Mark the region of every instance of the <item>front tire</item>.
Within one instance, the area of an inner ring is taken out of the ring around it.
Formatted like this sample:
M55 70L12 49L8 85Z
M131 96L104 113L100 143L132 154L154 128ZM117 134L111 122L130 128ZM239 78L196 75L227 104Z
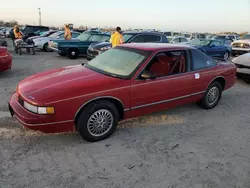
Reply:
M77 59L79 57L79 53L78 49L72 48L74 49L69 49L68 52L68 57L71 59Z
M205 109L211 109L215 107L219 102L221 98L223 88L222 90L222 88L221 84L218 82L213 82L208 88L202 99L198 102L199 106L200 106Z
M49 48L48 43L45 43L43 47L43 51L47 52L51 52L51 50Z
M244 79L245 83L250 84L250 79Z
M92 103L85 108L77 119L76 122L76 128L77 130L84 139L88 141L93 142L99 141L107 138L111 135L112 135L116 128L118 124L119 118L119 114L117 109L116 106L112 103L108 101L98 101Z
M230 55L231 54L227 51L226 51L223 56L224 60L228 60Z

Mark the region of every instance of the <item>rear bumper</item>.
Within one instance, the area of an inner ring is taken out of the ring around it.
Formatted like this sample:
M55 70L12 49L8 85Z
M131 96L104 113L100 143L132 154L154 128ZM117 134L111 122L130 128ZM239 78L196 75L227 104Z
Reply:
M0 58L0 72L3 72L11 69L12 65L12 59L11 55L8 54L8 55L1 57Z
M18 101L18 97L16 92L11 97L9 103L9 110L12 116L13 116L25 127L29 129L36 130L46 133L70 132L74 131L74 121L72 120L58 121L55 120L55 116L53 115L41 115L32 113L23 108Z

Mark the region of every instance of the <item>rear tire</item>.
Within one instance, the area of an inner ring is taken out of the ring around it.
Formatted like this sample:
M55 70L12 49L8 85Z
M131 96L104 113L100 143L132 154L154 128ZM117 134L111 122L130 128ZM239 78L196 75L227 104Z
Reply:
M203 97L198 103L198 105L205 109L211 109L215 107L219 102L221 97L223 88L222 87L220 83L216 81L211 84L210 85L205 93Z
M69 49L67 54L70 59L77 59L79 57L79 53L78 49L72 48L73 49Z
M90 104L84 109L76 120L76 128L77 130L84 139L90 142L94 142L106 139L107 138L113 134L118 124L119 118L119 114L117 109L115 105L112 103L108 101L98 101Z

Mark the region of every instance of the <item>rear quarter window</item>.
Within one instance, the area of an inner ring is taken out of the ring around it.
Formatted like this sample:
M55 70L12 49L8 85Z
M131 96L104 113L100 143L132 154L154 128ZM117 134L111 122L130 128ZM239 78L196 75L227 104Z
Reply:
M217 64L216 60L213 59L197 49L193 49L191 50L192 64L192 70L198 70L207 68L215 66Z

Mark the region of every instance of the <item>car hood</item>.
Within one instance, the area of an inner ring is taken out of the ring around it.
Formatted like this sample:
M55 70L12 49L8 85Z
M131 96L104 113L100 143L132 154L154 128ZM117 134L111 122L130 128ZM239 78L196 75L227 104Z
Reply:
M233 42L233 44L236 43L246 43L250 44L250 39L245 39L247 40L237 40Z
M118 87L116 86L122 87L125 83L128 84L127 80L125 80L105 75L91 70L81 65L72 66L64 67L36 74L32 76L27 78L20 82L17 89L19 94L26 100L32 103L42 105L50 104L56 101L66 100L68 99L99 92L106 90L112 89Z
M107 42L101 42L99 43L98 43L91 45L91 48L98 50L104 47L106 47L110 46L111 48L111 43Z
M41 36L32 36L34 37L29 37L28 40L33 40L34 39L41 38Z
M246 54L239 56L233 59L232 62L240 65L249 66L250 68L250 53L246 53Z
M73 38L71 40L59 39L55 39L49 40L54 42L57 43L76 43L81 42L79 39Z

